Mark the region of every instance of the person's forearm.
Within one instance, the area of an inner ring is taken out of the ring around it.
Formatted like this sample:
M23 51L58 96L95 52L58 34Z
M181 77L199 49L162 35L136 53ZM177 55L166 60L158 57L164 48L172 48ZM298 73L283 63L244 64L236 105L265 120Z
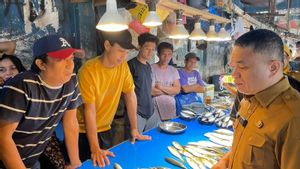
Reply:
M132 93L124 94L124 99L127 111L130 124L131 128L131 130L137 129L137 101L135 93L134 92Z
M193 84L195 85L190 85L182 86L183 91L186 93L196 92L197 93L201 93L205 92L205 87L203 86L198 85L200 84Z
M96 112L85 112L85 120L86 132L90 147L91 150L96 148L100 149L99 142L97 134L96 119Z
M153 87L151 92L152 96L158 96L163 94L165 93L155 87Z
M14 142L12 138L1 135L0 136L0 153L0 158L4 164L6 168L17 169L24 169L26 168L21 158Z
M162 86L161 89L163 92L169 95L175 95L179 93L180 91L180 87L178 86Z
M227 168L229 164L229 160L231 153L231 151L227 152L222 158L223 159L219 159L222 160L226 163L225 164Z
M73 121L73 122L68 123L65 125L63 125L64 129L65 137L65 142L67 149L68 155L70 160L70 164L72 165L76 165L81 163L80 159L79 158L78 142L79 132L79 126L77 121Z

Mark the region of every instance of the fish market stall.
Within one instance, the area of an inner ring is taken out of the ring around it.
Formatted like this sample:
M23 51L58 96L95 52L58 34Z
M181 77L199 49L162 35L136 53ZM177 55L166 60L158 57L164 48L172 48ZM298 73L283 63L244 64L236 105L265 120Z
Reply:
M110 158L110 165L105 167L105 169L110 169L114 168L114 165L119 165L124 169L141 169L162 167L175 169L176 168L208 168L223 155L231 144L232 138L232 132L226 129L216 130L219 128L214 124L210 124L210 125L199 123L199 119L186 120L179 118L173 120L173 122L177 122L186 126L186 130L178 133L167 133L159 128L153 129L145 133L153 138L151 141L138 141L134 144L132 144L128 141L122 143L110 149L117 157ZM84 162L81 169L94 168L92 162L89 160ZM180 165L176 167L174 164ZM212 142L218 142L218 144Z

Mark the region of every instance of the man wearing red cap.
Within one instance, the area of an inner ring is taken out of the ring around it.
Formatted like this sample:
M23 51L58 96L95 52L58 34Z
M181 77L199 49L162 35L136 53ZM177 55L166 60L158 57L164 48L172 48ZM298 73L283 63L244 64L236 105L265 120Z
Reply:
M0 93L0 160L0 168L13 168L22 169L26 168L39 169L40 167L38 160L40 154L42 154L58 123L62 120L65 136L65 141L71 163L66 168L76 168L80 166L81 162L79 158L78 146L78 125L76 117L76 108L82 103L81 99L76 76L73 72L74 67L73 58L73 53L76 52L64 38L54 35L49 35L38 40L34 43L33 50L34 60L30 70L22 73L7 81Z

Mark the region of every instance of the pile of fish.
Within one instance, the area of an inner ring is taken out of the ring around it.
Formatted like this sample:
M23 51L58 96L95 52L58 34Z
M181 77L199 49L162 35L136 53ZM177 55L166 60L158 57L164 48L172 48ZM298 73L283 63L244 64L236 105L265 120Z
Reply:
M209 104L209 106L220 109L227 109L232 107L234 100L234 98L229 96L222 97L220 96L216 96L213 101L213 102Z
M217 127L224 128L232 128L233 122L230 118L230 115L224 111L226 111L227 110L216 109L212 109L212 111L206 111L201 114L198 118L198 121L201 123L207 124L211 124L215 123Z
M206 109L210 111L196 112L191 109L187 108L182 109L181 114L180 112L180 117L184 119L191 120L197 118L200 123L210 125L210 124L214 124L218 127L223 128L232 128L233 122L230 118L229 111L228 109L224 110L223 109L219 109L207 106Z
M219 129L212 132L206 133L205 136L211 141L207 141L189 142L186 146L182 146L177 142L173 140L172 145L167 147L169 151L175 158L166 157L165 159L166 161L183 169L187 169L185 162L193 169L205 169L210 168L220 160L230 148L232 143L233 136L233 132L229 130L225 129Z

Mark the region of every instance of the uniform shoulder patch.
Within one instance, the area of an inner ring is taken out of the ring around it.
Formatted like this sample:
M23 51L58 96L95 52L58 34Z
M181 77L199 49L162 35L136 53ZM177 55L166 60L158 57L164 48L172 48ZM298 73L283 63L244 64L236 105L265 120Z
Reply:
M283 100L287 106L294 116L296 116L300 117L300 93L298 93L295 89L291 88L290 88L284 92L281 96Z

